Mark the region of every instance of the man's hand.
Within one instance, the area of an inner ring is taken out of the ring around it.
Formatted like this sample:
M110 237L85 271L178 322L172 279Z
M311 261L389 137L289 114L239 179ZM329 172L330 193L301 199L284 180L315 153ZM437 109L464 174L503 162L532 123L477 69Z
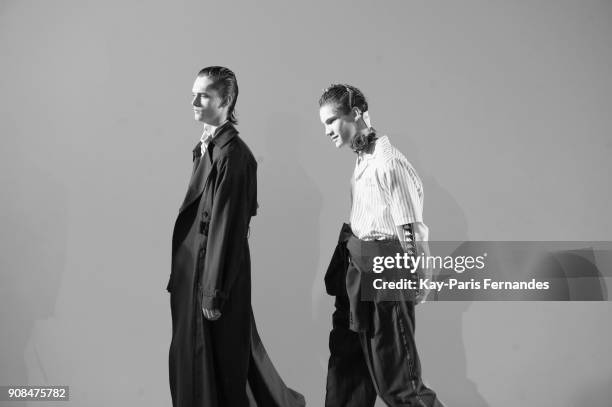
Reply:
M215 321L221 317L221 312L217 309L209 309L203 308L202 310L205 318L211 321Z
M425 303L429 294L431 290L428 288L424 289L419 289L418 295L414 298L415 305L418 304Z

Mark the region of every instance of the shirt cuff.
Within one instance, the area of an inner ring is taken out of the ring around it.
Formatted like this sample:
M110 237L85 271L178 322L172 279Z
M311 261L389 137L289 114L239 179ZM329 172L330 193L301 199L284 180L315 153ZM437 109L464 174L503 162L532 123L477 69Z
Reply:
M407 224L415 223L419 222L423 222L422 217L423 216L419 216L411 217L407 215L401 215L403 216L395 217L394 215L393 219L395 226L401 226Z

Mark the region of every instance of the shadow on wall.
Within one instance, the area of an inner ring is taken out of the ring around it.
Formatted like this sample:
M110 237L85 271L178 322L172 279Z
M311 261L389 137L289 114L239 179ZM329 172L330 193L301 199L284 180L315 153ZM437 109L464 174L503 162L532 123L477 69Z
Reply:
M461 301L463 302L433 302L420 305L416 309L416 338L423 369L423 378L437 392L439 397L447 406L488 407L488 404L479 392L476 384L468 378L466 350L463 338L463 317L473 302ZM415 168L422 180L424 188L424 221L430 229L430 240L463 241L468 239L468 226L465 213L452 195L432 176L426 171L437 163L424 163L419 158L417 146L412 139L403 139L394 145L400 149Z
M584 387L580 388L580 392L576 392L571 401L571 405L578 406L582 405L587 406L606 406L610 405L612 398L612 374L612 368L608 377L588 382Z
M592 248L578 249L552 252L542 258L531 271L531 276L537 280L551 280L551 289L543 293L533 292L526 292L523 300L584 301L606 301L608 297L608 290L601 271L597 267L594 253Z
M29 166L22 171L19 186L11 183L3 183L8 204L4 209L2 245L6 252L2 257L2 294L0 298L1 321L7 329L3 329L2 352L0 382L6 384L54 384L52 374L46 367L44 356L40 354L35 346L29 346L38 321L45 320L53 317L63 273L66 263L67 223L67 206L65 189L39 169L33 166Z
M253 302L255 317L259 324L263 341L286 384L304 394L311 404L320 387L316 361L312 357L318 332L313 329L309 306L311 302L310 289L318 258L319 220L321 209L321 193L300 163L299 149L305 127L298 117L290 113L278 112L269 115L264 127L267 155L263 158L258 158L258 191L259 211L252 223L250 243L253 255ZM248 134L244 137L248 144Z

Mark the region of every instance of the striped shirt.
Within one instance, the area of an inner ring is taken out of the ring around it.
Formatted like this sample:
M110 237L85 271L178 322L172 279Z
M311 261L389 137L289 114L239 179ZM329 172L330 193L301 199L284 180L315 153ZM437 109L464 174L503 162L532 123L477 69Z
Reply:
M353 233L362 240L385 240L397 238L396 226L418 222L422 222L423 202L423 189L421 180L415 170L402 153L391 145L387 136L383 136L376 140L372 153L359 153L351 182L351 205L350 222Z

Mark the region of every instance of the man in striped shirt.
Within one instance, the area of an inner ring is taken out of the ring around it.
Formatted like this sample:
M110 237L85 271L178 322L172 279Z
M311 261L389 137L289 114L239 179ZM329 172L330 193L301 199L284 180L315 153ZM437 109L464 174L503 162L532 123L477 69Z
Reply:
M372 261L362 261L376 254L389 254L406 251L409 255L428 254L428 228L423 222L423 185L415 170L401 152L392 146L387 136L379 136L370 124L367 101L360 90L350 85L336 84L326 89L320 99L320 118L326 133L338 148L349 146L357 155L356 165L351 181L351 202L350 225L344 225L336 252L326 276L326 285L329 293L336 296L333 326L330 336L330 353L325 407L373 407L377 394L390 406L443 407L434 391L425 386L421 379L421 369L414 339L414 305L424 301L428 292L422 289L412 301L362 301L360 283L366 274L372 273ZM345 253L346 261L337 259L337 253ZM420 270L427 278L431 273L427 270Z

